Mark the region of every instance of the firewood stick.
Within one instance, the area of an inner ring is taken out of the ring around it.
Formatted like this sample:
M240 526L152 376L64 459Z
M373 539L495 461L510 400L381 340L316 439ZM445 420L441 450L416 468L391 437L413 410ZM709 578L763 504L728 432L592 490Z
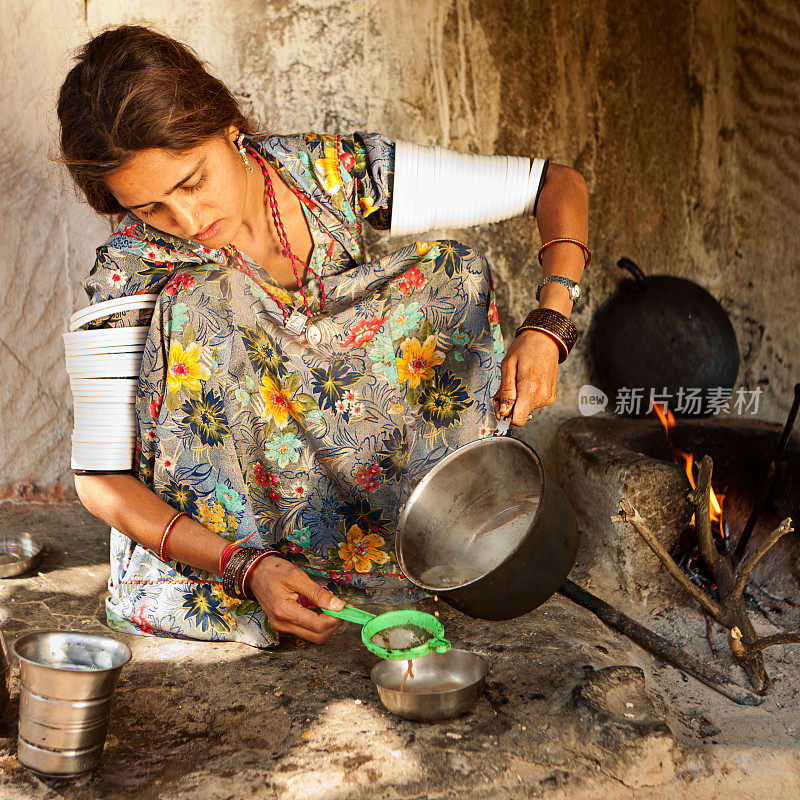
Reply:
M732 559L734 564L738 564L743 557L756 523L763 509L773 485L778 466L781 461L793 429L800 407L800 382L794 385L794 399L778 444L777 450L767 469L767 474L762 484L755 504L747 521L735 548Z
M559 593L593 613L607 625L623 634L657 657L682 671L691 675L711 688L739 704L757 706L763 702L763 698L731 682L725 674L715 668L696 659L667 640L619 611L609 604L567 579L559 589Z
M619 501L622 514L612 516L612 521L626 522L632 525L654 553L661 561L667 570L680 586L698 602L704 610L722 624L721 618L723 613L721 607L701 589L691 582L649 528L644 520L626 497L621 497Z
M714 576L718 585L732 583L732 574L727 576L729 580L721 579L720 571L732 573L732 569L725 570L726 565L714 542L711 526L710 511L710 503L711 481L713 469L713 462L710 456L706 455L699 461L697 487L692 494L692 501L695 507L695 526L700 552L707 566Z
M798 633L783 633L760 637L750 645L751 649L762 651L766 648L782 644L800 644L800 632Z
M772 615L762 604L754 594L745 588L742 597L747 607L751 607L772 625L779 628L781 627L780 623L774 619Z
M748 578L754 568L768 551L785 535L793 531L791 518L786 518L780 524L758 548L748 555L741 565L736 576L736 581L733 592L733 597L738 598L743 594Z

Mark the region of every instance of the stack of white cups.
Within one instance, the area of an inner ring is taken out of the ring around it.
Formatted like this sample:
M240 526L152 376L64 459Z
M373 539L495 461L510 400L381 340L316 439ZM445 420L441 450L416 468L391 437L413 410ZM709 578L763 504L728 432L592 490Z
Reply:
M74 314L70 320L69 333L63 334L67 369L70 379L74 408L74 426L72 436L72 470L110 471L131 469L137 432L135 410L139 371L149 328L144 326L91 330L79 330L93 320L119 312L154 308L158 295L140 295L97 303Z
M393 236L485 224L524 215L532 215L546 162L540 158L530 159L523 157L477 155L461 153L436 146L423 146L397 140L395 144L395 164L392 209L391 232Z

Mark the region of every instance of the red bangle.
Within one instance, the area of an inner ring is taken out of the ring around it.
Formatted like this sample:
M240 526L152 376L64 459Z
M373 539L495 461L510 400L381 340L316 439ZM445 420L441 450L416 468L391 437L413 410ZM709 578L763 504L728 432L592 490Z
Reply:
M219 575L223 575L226 566L235 550L241 546L238 542L228 543L223 550L220 559Z
M256 598L254 594L246 588L246 582L249 575L258 562L268 557L276 557L282 559L286 558L283 553L274 549L267 549L262 552L245 571L245 572L242 578L242 593L249 597L250 599L255 600Z
M175 514L167 525L162 535L159 550L159 557L162 561L166 561L165 554L165 548L167 540L178 520L182 517L188 517L189 515L185 512L179 512Z
M568 237L559 237L545 243L538 252L538 261L540 265L543 265L542 258L544 251L553 244L561 242L574 244L583 250L585 260L584 269L591 263L592 256L588 246L579 240Z
M256 599L254 594L246 589L246 583L249 575L258 563L265 558L275 556L275 551L265 550L255 557L245 569L241 579L241 590L243 594L251 599Z

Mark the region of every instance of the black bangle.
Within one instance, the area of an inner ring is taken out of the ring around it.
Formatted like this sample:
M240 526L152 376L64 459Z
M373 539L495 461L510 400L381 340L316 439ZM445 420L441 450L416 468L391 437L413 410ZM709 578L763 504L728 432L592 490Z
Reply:
M227 595L239 599L247 599L239 589L239 575L241 567L254 555L261 551L254 548L242 547L238 547L232 554L223 572L222 579L222 584L223 592Z
M559 346L559 364L565 360L578 338L578 331L570 320L564 315L557 311L547 308L537 308L530 312L522 325L516 330L515 337L525 330L536 330L549 335L554 338Z
M548 157L545 161L540 178L539 185L537 189L537 193L535 198L532 215L535 219L536 216L539 198L543 187L545 182L546 176L548 169L550 159Z
M267 557L276 557L283 558L283 554L279 551L272 549L255 548L242 546L234 550L223 571L222 580L223 592L229 596L243 600L256 598L244 587L245 580L254 562Z
M128 469L120 469L116 470L104 469L99 470L79 469L72 469L72 473L75 475L96 475L119 474L133 474L133 470L130 468Z

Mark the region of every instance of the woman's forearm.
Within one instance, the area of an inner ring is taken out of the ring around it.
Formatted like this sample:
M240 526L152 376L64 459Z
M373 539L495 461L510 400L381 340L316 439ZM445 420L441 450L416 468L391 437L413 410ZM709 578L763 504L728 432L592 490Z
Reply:
M94 515L153 552L158 552L164 530L177 511L131 474L107 474L103 475L75 475L76 491L83 505ZM220 557L227 541L190 518L182 517L174 526L169 536L166 551L168 558L214 574L218 573Z
M588 235L588 194L585 181L578 171L562 165L550 163L539 198L536 218L543 243L555 238L568 237L587 243ZM545 250L542 257L542 276L559 275L579 282L584 268L584 254L576 245L569 243L556 243ZM540 306L550 308L569 316L573 305L566 287L558 283L549 283L542 288L540 296Z

